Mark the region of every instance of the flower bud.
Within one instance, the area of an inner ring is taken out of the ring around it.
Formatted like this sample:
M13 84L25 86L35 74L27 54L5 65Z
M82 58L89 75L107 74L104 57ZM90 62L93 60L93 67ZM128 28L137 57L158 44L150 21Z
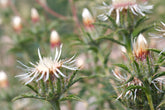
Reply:
M8 7L9 3L9 1L7 0L0 0L0 5L3 9L4 8Z
M50 44L52 49L55 47L59 47L61 43L59 35L57 32L58 31L53 30L51 33L50 38Z
M12 21L14 30L17 32L19 32L22 28L22 23L20 22L22 22L20 17L18 16L14 16L16 17L13 17Z
M136 58L142 60L146 59L146 58L148 54L149 53L147 49L148 47L147 41L146 40L142 34L139 34L139 35L136 42L134 40L133 47L133 53Z
M84 55L80 55L77 59L76 62L76 66L81 69L83 69L85 66L85 56Z
M94 23L94 20L91 14L87 8L84 8L82 13L83 21L84 25L88 28L89 26L89 28L94 27L92 23Z
M127 51L125 47L124 46L120 46L120 49L122 53L127 53Z
M4 88L8 87L8 81L6 73L2 71L0 71L0 88Z
M39 16L38 11L34 8L32 8L31 11L31 18L32 22L36 23L37 22L39 21Z

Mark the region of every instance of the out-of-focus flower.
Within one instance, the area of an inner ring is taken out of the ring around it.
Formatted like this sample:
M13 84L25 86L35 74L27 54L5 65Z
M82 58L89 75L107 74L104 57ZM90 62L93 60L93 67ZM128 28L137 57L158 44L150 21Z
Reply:
M85 67L85 57L86 56L82 55L78 57L76 61L77 68L78 66L81 70L82 69Z
M137 39L137 41L134 41L133 46L133 53L136 59L140 59L142 62L145 58L146 60L146 58L149 53L148 49L147 51L148 46L147 42L143 35L141 34L140 33Z
M8 79L6 73L4 71L0 71L0 88L4 88L8 87Z
M53 30L51 33L50 37L50 41L51 49L54 49L54 47L59 47L61 44L60 37L56 30Z
M88 28L94 27L95 26L91 23L94 23L94 19L91 14L87 8L84 8L82 14L83 21L84 25Z
M15 16L14 18L13 16L12 22L14 30L17 32L21 31L22 27L22 21L20 17L19 16Z
M161 22L162 26L163 27L158 27L154 29L159 32L161 32L159 33L161 34L156 36L161 36L161 37L165 36L165 23Z
M0 0L0 6L4 8L8 7L9 3L9 0Z
M38 12L36 8L32 8L31 11L31 18L34 23L39 21L39 16Z
M124 82L126 82L131 78L127 76L122 76L118 68L114 68L116 69L112 71L114 76L122 83L126 84L122 86L126 86L127 87L132 85L139 86L143 86L143 84L138 78L134 77L133 80L127 83ZM131 97L135 100L137 96L136 94L138 90L139 89L135 89L132 91L130 90L128 91L124 94L123 93L119 95L118 99L119 98L120 98L124 95L124 97Z
M120 46L120 49L122 53L127 53L127 51L125 47L124 46Z
M39 61L35 64L34 65L31 61L30 64L34 67L29 67L20 62L18 63L23 64L21 65L25 67L25 74L18 75L15 77L21 77L23 79L31 78L24 84L26 85L33 81L34 79L37 82L42 79L44 79L45 83L49 78L50 77L52 79L56 78L54 77L60 78L60 74L62 77L66 77L67 76L63 74L60 69L63 68L65 68L71 70L76 70L78 69L74 64L76 60L74 60L74 56L67 60L60 60L60 58L62 51L62 43L60 47L61 48L57 48L56 46L56 52L54 58L50 57L43 57L42 59L39 48L38 51Z
M114 12L116 12L116 24L120 24L120 15L121 11L123 13L128 12L125 10L131 10L131 11L134 15L138 15L139 14L143 16L145 16L145 15L144 11L145 12L149 13L150 11L153 7L152 5L140 4L135 0L112 0L112 4L109 5L104 2L103 3L104 6L101 6L100 9L107 10L109 11L105 11L107 12L98 16L99 19L104 21L108 19L107 15L108 16L112 16L110 15Z

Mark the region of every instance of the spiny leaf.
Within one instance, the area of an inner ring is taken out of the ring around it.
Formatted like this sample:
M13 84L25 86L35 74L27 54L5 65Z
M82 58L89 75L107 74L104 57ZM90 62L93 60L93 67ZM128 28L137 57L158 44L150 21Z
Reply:
M149 19L148 18L147 19L145 15L144 17L141 17L137 22L135 26L135 28L136 28L145 21Z
M114 64L114 65L119 67L125 70L130 73L131 73L131 72L127 66L123 64Z
M112 18L113 17L108 16L109 19L112 23L115 28L117 27L116 21Z
M42 97L35 95L27 93L28 94L23 94L16 97L11 101L14 101L25 98L29 98L40 99L45 100L45 97Z
M160 52L162 56L163 54L165 57L165 52L162 52L162 50L156 49L150 48L152 49L147 49L149 50L160 54Z
M139 65L134 59L134 63L136 67L138 73L140 73Z
M127 87L124 93L125 93L130 90L135 89L143 89L144 91L145 88L141 86L133 85L131 85Z
M72 95L67 96L60 99L60 101L72 100L83 101L77 96L72 94Z
M100 37L100 38L96 40L100 41L98 40L109 40L115 43L125 46L125 44L124 44L119 41L114 39L107 36L102 36L104 37Z
M71 76L68 83L68 86L70 86L70 85L73 81L74 78L77 73L77 71L75 71Z
M38 94L38 91L32 86L28 84L26 86L30 88L32 90L37 94Z

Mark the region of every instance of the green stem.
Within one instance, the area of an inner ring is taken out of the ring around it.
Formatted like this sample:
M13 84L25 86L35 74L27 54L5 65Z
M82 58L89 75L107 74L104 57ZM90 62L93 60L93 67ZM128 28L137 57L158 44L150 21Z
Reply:
M154 110L154 108L151 95L147 92L146 94L148 102L149 105L151 110Z
M55 100L57 101L50 101L50 102L52 106L53 110L62 110L60 109L60 105L59 101Z
M150 105L150 110L154 110L154 108L152 98L150 88L150 86L147 81L145 84L146 89L145 87L145 93L148 101L149 107Z

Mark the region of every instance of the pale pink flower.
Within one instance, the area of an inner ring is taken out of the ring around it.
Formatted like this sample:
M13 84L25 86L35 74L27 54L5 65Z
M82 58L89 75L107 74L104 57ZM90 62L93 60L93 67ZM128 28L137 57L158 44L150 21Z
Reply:
M145 16L145 15L144 11L145 12L149 13L150 11L153 7L152 5L148 5L144 4L143 5L138 3L137 0L112 0L112 3L109 5L104 2L103 3L104 6L98 8L105 10L105 13L98 16L99 19L104 21L108 19L108 16L112 16L110 15L114 12L116 12L116 24L120 24L120 14L121 12L125 12L125 10L129 10L127 9L131 10L131 11L134 15L138 15L139 14L143 16Z
M34 79L37 82L42 79L44 79L45 83L50 77L55 77L60 78L60 76L65 77L67 76L65 75L61 72L62 67L63 68L65 68L71 70L75 70L79 69L75 66L75 61L74 56L67 60L62 59L61 61L60 57L62 52L62 43L60 47L61 48L57 48L56 46L56 52L54 58L52 57L43 57L43 59L40 53L40 52L39 48L38 51L39 61L35 64L31 62L29 63L33 66L31 67L30 67L26 65L22 64L24 63L19 62L21 65L25 67L25 74L18 75L15 77L21 77L21 79L28 79L28 81L24 84L26 85L33 81Z

